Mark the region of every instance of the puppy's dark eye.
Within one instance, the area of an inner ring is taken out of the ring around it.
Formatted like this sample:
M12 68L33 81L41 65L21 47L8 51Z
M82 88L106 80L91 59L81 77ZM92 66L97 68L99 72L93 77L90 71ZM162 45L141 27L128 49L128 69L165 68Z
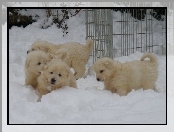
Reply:
M104 72L102 71L104 70L100 70L100 73Z
M53 72L50 72L50 74L53 74Z
M34 49L31 50L34 51Z
M41 62L37 63L39 65L42 63L39 63Z
M59 74L57 75L61 77L63 75Z

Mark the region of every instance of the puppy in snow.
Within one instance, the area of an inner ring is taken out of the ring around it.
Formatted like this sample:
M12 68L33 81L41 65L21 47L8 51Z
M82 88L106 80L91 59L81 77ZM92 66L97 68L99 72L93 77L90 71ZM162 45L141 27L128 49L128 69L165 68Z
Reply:
M91 39L87 39L86 44L80 44L76 42L68 42L64 44L58 44L58 45L50 43L46 41L37 41L33 43L30 50L26 52L28 53L35 50L41 50L47 52L45 53L50 53L56 56L59 49L63 48L67 50L69 55L66 59L65 61L68 65L69 67L73 68L75 72L74 74L76 79L82 78L85 72L85 66L87 63L89 59L91 51L92 51L93 45L93 41Z
M48 54L42 51L38 50L39 51L34 51L28 54L25 62L25 76L26 74L25 81L25 85L30 85L34 88L36 88L37 84L37 79L44 67L46 63L50 61L51 58L50 57Z
M102 58L98 60L94 63L94 70L96 73L96 79L99 81L104 81L105 89L109 90L114 93L118 93L121 96L127 95L132 89L136 90L142 88L144 89L142 90L151 89L155 90L155 82L157 81L158 75L158 66L157 59L155 55L150 53L147 53L142 56L140 61L137 60L129 62L123 63L117 62L119 61L115 61L107 57ZM143 60L148 57L151 60Z
M37 88L40 100L43 94L44 95L51 92L52 91L63 87L64 86L69 86L77 89L76 80L68 65L61 60L55 59L53 59L46 65L44 71L43 70L40 76L39 76L37 80L38 82Z
M67 53L66 50L62 49L58 51L58 55L55 57L56 56L43 52L45 51L37 50L32 52L28 54L25 62L25 75L26 73L25 81L25 85L30 85L34 88L36 88L37 84L37 79L39 75L40 75L42 70L43 70L45 65L52 59L54 58L58 58L62 60L63 60L67 57Z

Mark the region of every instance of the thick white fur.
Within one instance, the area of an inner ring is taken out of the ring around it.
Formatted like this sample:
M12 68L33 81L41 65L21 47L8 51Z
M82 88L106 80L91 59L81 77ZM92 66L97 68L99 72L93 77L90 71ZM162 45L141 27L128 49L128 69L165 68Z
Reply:
M69 66L65 63L59 59L60 60L54 59L52 59L45 67L45 69L38 78L38 82L37 89L39 94L40 100L43 94L44 95L52 91L63 87L64 86L69 86L75 88L77 88L76 81L73 74L70 70ZM51 79L54 79L55 81L55 83L53 85Z
M50 53L54 55L58 55L57 51L62 48L66 49L67 50L69 55L65 61L68 65L68 66L73 68L75 72L74 74L76 79L82 78L85 72L85 66L87 63L89 59L91 51L92 51L93 43L94 42L90 39L87 39L86 43L85 45L77 43L78 42L70 42L62 44L55 45L55 44L50 43L46 41L37 41L33 43L29 52L33 50L42 50L46 52L46 53Z
M37 84L37 79L39 75L40 75L42 70L44 70L44 68L46 65L50 60L56 58L54 59L66 60L66 59L68 55L67 51L65 49L61 49L57 51L58 55L56 56L55 56L51 54L45 53L44 51L38 50L31 52L28 54L25 62L25 75L26 73L25 81L25 85L30 85L34 88L36 88ZM39 63L41 64L38 64Z
M40 74L42 70L43 70L46 63L50 61L51 57L50 59L50 56L46 53L42 51L38 50L36 51L34 51L28 54L25 62L25 75L26 73L25 81L25 85L30 85L34 88L36 88L37 84L37 78Z
M135 60L130 62L122 63L113 60L107 57L102 58L98 60L94 63L94 69L96 73L97 80L100 81L104 81L105 89L109 90L114 93L114 92L119 94L120 96L127 95L132 89L136 90L142 88L145 90L147 89L151 89L155 90L155 83L158 77L158 66L157 59L155 55L150 53L147 53L142 56L140 61ZM151 60L143 60L148 57Z

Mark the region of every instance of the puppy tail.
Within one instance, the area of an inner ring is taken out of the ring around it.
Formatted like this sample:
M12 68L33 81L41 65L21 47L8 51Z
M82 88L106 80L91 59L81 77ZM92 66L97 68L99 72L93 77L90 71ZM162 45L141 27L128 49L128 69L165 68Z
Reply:
M157 62L157 58L154 54L150 53L145 53L141 58L140 62L141 61L142 61L146 58L148 57L149 58L151 62L155 62L156 63Z
M88 38L86 42L86 46L89 51L92 51L93 45L93 40L92 40Z

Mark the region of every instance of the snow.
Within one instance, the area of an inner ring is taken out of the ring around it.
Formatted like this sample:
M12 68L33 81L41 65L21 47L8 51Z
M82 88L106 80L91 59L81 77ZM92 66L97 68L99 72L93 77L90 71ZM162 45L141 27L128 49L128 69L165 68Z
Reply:
M96 81L95 76L87 76L87 78L80 78L77 82L78 89L74 89L70 87L64 87L60 89L43 96L41 102L37 102L38 97L34 89L30 86L25 86L24 83L25 76L24 67L26 56L26 52L33 42L39 39L48 41L54 43L64 43L70 41L75 41L81 43L85 43L85 22L83 14L78 14L77 17L72 18L68 21L69 29L68 28L69 33L63 37L62 30L57 28L54 24L46 29L40 29L38 21L24 28L18 27L13 27L9 32L9 123L12 124L165 124L166 122L166 56L162 55L157 55L159 64L159 76L156 83L158 92L150 90L143 91L142 89L136 91L132 91L126 96L121 97L117 94L103 89L103 83ZM167 89L168 97L168 113L172 113L174 109L173 105L174 101L173 102L174 91L172 88L174 84L173 79L174 55L169 55L167 64L168 72L168 91ZM134 60L138 60L143 54L139 52L136 52L128 56L119 57L114 59L124 62ZM6 86L7 84L4 78L7 78L6 72L7 62L3 59L2 63L3 69L2 68L3 78L2 86ZM50 126L49 128L33 126L27 130L37 131L54 130ZM6 52L7 46L6 37L3 37L2 59L7 57ZM108 126L100 127L89 126L92 130L99 131L108 130ZM7 105L6 96L6 87L2 87L3 93L2 97L3 105ZM135 126L123 126L125 127L118 126L117 130L124 128L128 131L135 130ZM9 131L12 129L18 131L23 129L19 127L9 127L5 129ZM6 36L7 31L6 30L7 22L2 28L3 36ZM171 125L171 122L174 122L173 117L168 115L168 125ZM150 126L150 128L156 128L161 132L166 130L164 126L160 130L158 126ZM136 126L142 131L146 131L146 126ZM92 65L92 59L90 58L86 68ZM6 119L3 117L3 125L6 125ZM109 126L110 130L117 128L114 126ZM174 130L173 126L167 129L170 131ZM58 130L65 131L60 125ZM75 128L69 125L70 130L75 130ZM87 128L78 127L87 132ZM7 112L4 108L2 113L6 114ZM148 129L148 131L152 131L154 129Z
M159 71L163 71L165 72L159 72L159 77L157 83L157 87L160 92L158 93L151 90L142 91L142 89L132 92L126 96L121 97L117 94L103 89L104 88L103 83L96 80L94 76L87 76L87 78L80 78L77 82L78 89L74 89L67 86L43 96L41 102L37 102L37 96L35 91L32 87L23 85L25 76L24 70L24 66L27 50L32 43L38 39L46 40L55 43L63 43L69 41L75 41L85 43L85 29L84 20L80 17L73 18L69 20L70 29L68 35L62 38L62 31L53 25L47 29L39 29L35 26L37 22L24 28L14 27L9 31L9 48L10 52L9 57L9 113L9 123L12 124L47 124L51 123L53 124L82 123L95 124L95 123L99 124L103 123L106 124L110 123L115 124L165 124L166 122L166 75L165 70L166 66L166 56L158 56L159 60ZM137 52L128 56L120 57L116 59L122 62L141 59L142 53Z

